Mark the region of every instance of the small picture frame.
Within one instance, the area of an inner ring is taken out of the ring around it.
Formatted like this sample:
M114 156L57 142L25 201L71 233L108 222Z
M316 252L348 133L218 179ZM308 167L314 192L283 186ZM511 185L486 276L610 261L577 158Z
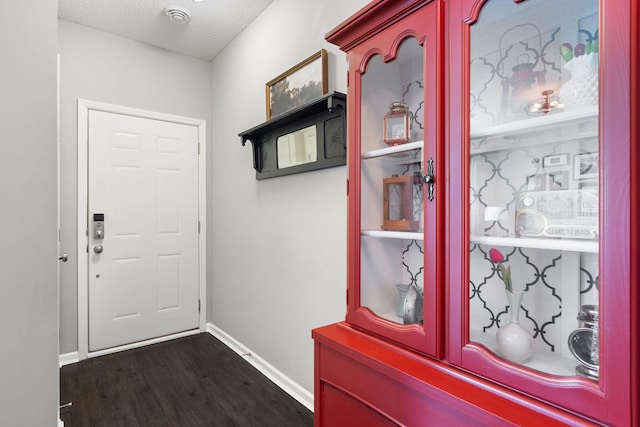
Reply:
M544 191L546 184L546 174L538 174L536 175L527 176L527 180L526 189L528 191Z
M593 179L598 177L598 153L584 153L582 154L576 154L574 157L573 167L574 173L574 179L579 180L589 179Z
M546 168L568 165L569 160L569 156L568 152L563 154L551 155L543 157L543 167Z
M569 174L567 170L563 171L549 172L547 175L547 190L550 191L561 190L565 190L569 189Z
M327 52L324 48L298 64L266 83L266 119L269 120L320 97L328 92L327 71Z

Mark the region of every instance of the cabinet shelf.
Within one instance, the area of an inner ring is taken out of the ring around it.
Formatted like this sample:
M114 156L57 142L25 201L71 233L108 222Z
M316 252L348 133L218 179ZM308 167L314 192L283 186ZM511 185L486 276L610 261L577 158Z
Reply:
M555 113L537 117L481 128L470 132L470 138L475 139L487 137L504 137L506 138L520 136L529 133L534 133L539 134L542 130L581 123L590 120L597 119L598 115L598 107L586 107L565 112Z
M494 152L507 149L532 147L557 144L572 141L594 139L598 138L598 107L589 107L580 109L521 120L494 126L486 127L471 131L471 155Z
M554 250L582 252L598 253L599 249L598 241L594 241L563 239L531 238L507 237L477 236L471 236L470 243L492 246L502 246Z
M421 232L390 231L382 230L361 230L361 235L366 236L379 238L396 239L411 240L415 240L422 241L425 235Z
M422 140L394 146L387 147L366 152L362 155L362 159L368 159L405 153L418 149L422 149L424 144Z

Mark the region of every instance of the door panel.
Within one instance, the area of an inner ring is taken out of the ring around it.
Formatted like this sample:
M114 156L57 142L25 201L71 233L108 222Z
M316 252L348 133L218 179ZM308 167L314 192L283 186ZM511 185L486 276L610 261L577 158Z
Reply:
M93 351L198 328L198 128L193 126L98 111L89 111L89 182L88 186L89 262L89 350ZM104 236L95 236L93 219L95 213L104 215ZM102 252L96 252L101 245Z

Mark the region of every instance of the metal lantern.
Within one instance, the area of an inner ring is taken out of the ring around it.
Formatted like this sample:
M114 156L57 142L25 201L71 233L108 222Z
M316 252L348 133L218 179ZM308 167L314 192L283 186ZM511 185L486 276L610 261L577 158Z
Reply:
M499 41L500 61L498 68L502 79L502 94L500 116L503 120L510 117L524 116L531 101L539 98L539 94L547 88L543 71L535 69L540 60L542 53L541 33L537 26L530 24L520 24L511 28L504 33ZM508 40L512 42L508 47L502 45L504 40ZM511 69L511 77L507 76L506 69ZM533 29L533 34L528 30Z
M403 102L394 102L389 105L389 110L384 118L384 142L389 145L396 145L403 144L410 141L410 132L411 114L409 110L409 106Z
M415 231L419 229L420 223L420 211L419 206L413 206L421 202L413 197L418 192L416 187L421 185L420 177L415 175L411 176L399 176L395 175L391 177L383 179L383 191L384 207L383 205L384 219L382 229L386 230L405 231Z

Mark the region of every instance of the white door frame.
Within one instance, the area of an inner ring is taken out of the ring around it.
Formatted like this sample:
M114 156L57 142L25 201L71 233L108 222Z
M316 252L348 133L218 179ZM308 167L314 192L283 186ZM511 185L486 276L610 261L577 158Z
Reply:
M82 360L91 357L137 347L178 337L206 331L206 120L197 119L125 107L82 99L78 99L78 106L77 199L77 247L78 257L77 268L78 298L78 359ZM89 353L88 334L89 310L88 297L88 271L89 255L87 250L88 240L87 232L88 186L88 119L90 110L99 111L164 121L194 126L198 127L199 203L198 213L200 226L200 232L198 236L199 258L199 298L200 302L199 325L199 330L185 332L168 336L100 351Z

